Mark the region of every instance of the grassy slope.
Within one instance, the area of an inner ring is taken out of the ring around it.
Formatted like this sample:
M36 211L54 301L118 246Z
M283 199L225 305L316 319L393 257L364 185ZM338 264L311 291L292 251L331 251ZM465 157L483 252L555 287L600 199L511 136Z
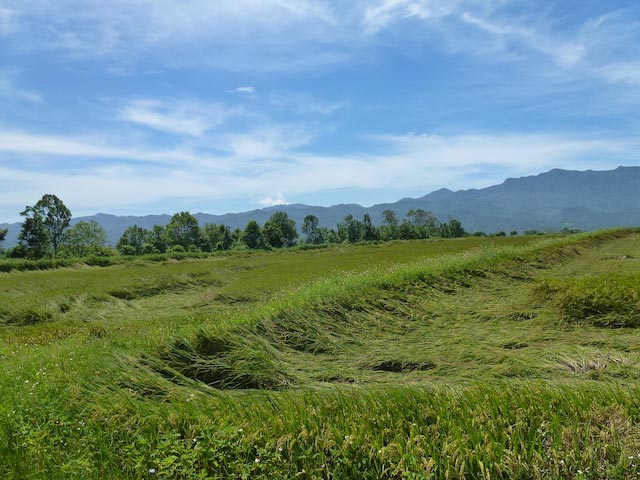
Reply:
M536 477L633 478L638 471L633 458L640 453L638 442L637 355L640 344L634 329L605 329L588 322L568 322L554 297L540 294L540 285L576 276L599 277L621 269L636 277L640 271L639 233L631 232L620 238L554 240L552 245L506 250L468 250L488 241L421 242L220 259L161 265L135 265L8 274L0 279L4 310L33 307L51 311L52 322L25 327L7 327L1 331L0 357L6 369L1 378L0 434L9 440L0 444L0 476L12 478L229 477L375 478ZM213 390L196 379L226 387L243 386L248 377L278 391ZM316 278L366 269L365 273L344 275L305 287ZM434 254L468 252L455 258L433 259ZM520 238L502 242L526 244L533 240Z

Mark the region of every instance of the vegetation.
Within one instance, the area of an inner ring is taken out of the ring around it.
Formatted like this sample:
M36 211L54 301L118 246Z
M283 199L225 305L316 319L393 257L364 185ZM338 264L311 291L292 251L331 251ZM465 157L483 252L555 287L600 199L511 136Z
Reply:
M635 319L640 231L616 231L553 237L515 236L393 242L269 252L248 252L171 261L165 256L117 257L111 266L0 273L0 356L4 367L0 377L0 438L1 478L634 478L640 471L640 388L639 340L632 321L622 327L572 305L589 306L590 295L576 296L584 290L597 292L599 314L603 305L614 305L604 317Z
M71 212L58 197L47 193L32 207L28 207L21 213L25 217L19 236L19 244L7 253L10 258L38 260L45 258L78 257L107 257L118 253L124 256L157 255L167 253L174 256L184 253L214 252L247 249L254 250L290 248L297 244L303 247L321 245L435 238L460 238L468 235L458 219L450 219L446 222L439 221L432 212L419 209L408 211L405 219L401 223L393 210L383 211L383 224L379 226L373 225L370 216L366 213L361 221L348 214L335 228L322 227L317 216L309 215L303 221L302 230L303 236L298 244L299 235L294 221L288 218L285 212L277 211L261 226L254 220L249 221L244 230L231 230L228 226L206 223L201 227L194 215L185 211L174 214L166 226L155 225L150 230L134 225L127 227L116 245L117 252L106 246L106 232L95 221L78 223L71 227ZM476 232L473 236L488 236L483 232ZM0 231L0 243L7 233ZM69 262L53 263L51 265L65 265ZM505 236L504 231L492 236ZM568 230L564 234L578 233ZM113 262L102 260L105 265Z

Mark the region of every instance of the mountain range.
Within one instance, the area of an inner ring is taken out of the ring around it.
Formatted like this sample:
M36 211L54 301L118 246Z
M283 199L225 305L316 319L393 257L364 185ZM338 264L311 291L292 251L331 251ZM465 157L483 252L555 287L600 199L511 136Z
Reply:
M360 220L368 212L374 224L381 224L383 210L393 210L402 221L410 209L430 210L442 220L452 217L460 220L467 232L482 231L486 232L535 230L546 231L565 228L589 230L620 226L640 226L640 167L631 166L607 171L574 171L555 169L533 176L506 179L502 184L480 189L453 191L444 188L418 198L405 198L395 202L364 207L356 204L343 204L326 207L297 204L281 205L246 212L217 215L202 213L195 214L202 226L206 222L229 225L232 229L244 228L249 220L255 220L261 225L276 211L285 211L296 223L299 231L305 215L317 215L322 226L333 227L349 214ZM167 225L172 215L121 216L99 213L92 216L74 218L72 222L96 220L106 231L110 245L115 245L125 229L134 224L148 229L155 224ZM0 225L9 230L3 247L15 246L21 223Z

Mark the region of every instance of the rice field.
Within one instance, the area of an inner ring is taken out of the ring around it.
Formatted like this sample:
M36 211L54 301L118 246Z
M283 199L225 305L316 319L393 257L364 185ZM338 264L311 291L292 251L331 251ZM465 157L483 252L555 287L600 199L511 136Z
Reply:
M506 478L636 478L640 473L640 352L638 282L640 275L640 230L626 229L558 237L471 238L441 241L415 241L188 259L144 259L101 267L79 263L48 270L0 272L0 453L0 478L195 478L305 478L309 479L378 478Z

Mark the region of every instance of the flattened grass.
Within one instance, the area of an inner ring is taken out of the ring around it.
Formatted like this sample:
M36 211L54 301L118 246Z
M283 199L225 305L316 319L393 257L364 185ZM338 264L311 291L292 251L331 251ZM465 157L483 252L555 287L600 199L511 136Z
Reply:
M69 303L44 324L0 328L0 357L5 367L0 376L0 477L5 478L561 478L636 478L640 470L639 339L634 329L604 329L586 322L568 323L553 301L537 295L538 284L570 278L597 278L612 271L638 272L632 259L640 256L637 231L617 231L559 239L518 239L522 248L509 248L481 239L433 243L412 242L152 264L143 261L103 268L63 269L47 272L14 272L0 278L0 300L11 308ZM136 293L131 299L116 298L108 292L127 287ZM146 290L163 278L172 279L162 292ZM463 253L454 257L437 257L442 253Z

